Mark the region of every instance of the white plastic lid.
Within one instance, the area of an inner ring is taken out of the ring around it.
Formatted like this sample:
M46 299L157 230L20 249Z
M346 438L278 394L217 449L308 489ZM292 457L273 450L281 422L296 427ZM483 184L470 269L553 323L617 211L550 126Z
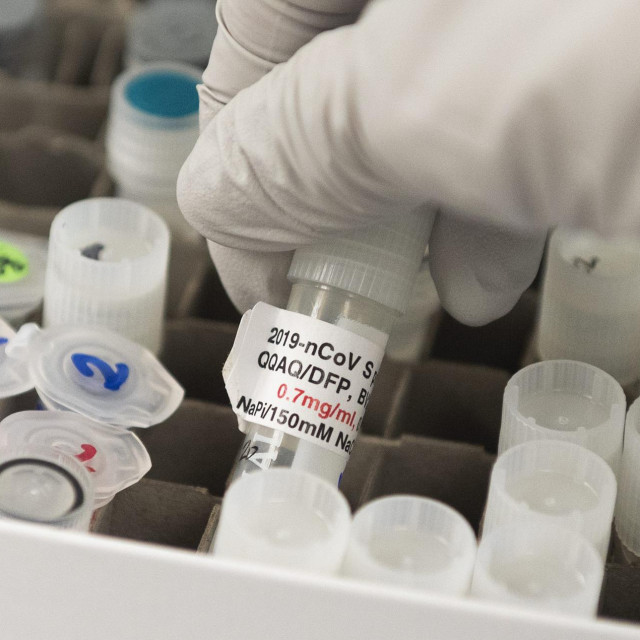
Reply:
M604 239L591 232L559 229L552 234L549 246L541 305L538 334L538 352L542 359L571 359L590 363L613 375L623 386L640 378L640 241L634 238Z
M217 28L214 3L209 0L183 0L177 3L172 0L158 0L140 7L135 13L128 27L126 50L127 65L132 66L138 64L169 61L189 64L204 68L209 58L213 41Z
M44 307L44 325L48 327L70 324L77 325L102 326L117 332L157 353L161 346L164 315L166 282L169 253L169 232L164 220L142 205L118 198L92 198L69 205L56 215L51 227Z
M138 481L151 467L151 460L142 442L131 432L93 421L74 413L63 411L26 411L12 414L0 422L0 448L37 445L49 447L64 454L73 456L81 462L89 472L94 490L94 509L109 502L116 493Z
M640 399L637 399L631 406L627 414L618 495L615 511L615 525L620 541L635 555L640 556Z
M502 453L511 447L526 441L543 439L562 440L577 443L599 454L617 474L622 447L626 402L622 387L612 376L589 364L563 360L554 360L536 363L522 369L510 379L504 391L502 418L498 452Z
M568 442L546 441L532 441L511 448L499 456L493 468L484 520L483 535L487 535L497 527L514 523L526 523L532 527L544 525L557 525L577 531L592 543L600 553L604 561L607 555L616 496L616 480L613 471L601 457L579 445Z
M6 348L8 344L16 335L14 330L7 322L0 318L0 398L9 398L32 389L34 387L29 370L28 363L9 358L6 353Z
M325 480L308 473L285 468L279 468L245 475L231 484L224 497L213 550L214 555L258 563L276 565L293 570L325 574L335 573L341 564L347 543L351 518L349 504L337 488Z
M184 395L184 390L149 351L113 332L98 328L62 326L41 330L32 322L22 327L8 346L7 352L10 358L28 362L32 383L47 408L73 411L94 420L117 427L148 427L163 421L177 409Z
M543 526L533 527L523 524L497 528L490 534L483 537L479 545L471 588L471 595L480 598L533 608L548 612L552 611L585 616L595 616L604 572L604 563L592 544L575 531L555 526Z
M44 286L47 258L47 243L46 239L35 236L0 229L0 315L6 318L20 314L25 314L34 309L41 303L44 292Z
M295 253L288 275L290 281L309 281L335 287L370 299L399 312L403 313L407 305L415 279L422 261L435 216L433 212L422 208L405 215L379 221L375 226L342 235L320 243L298 249Z
M460 514L450 507L434 500L413 496L396 495L375 500L361 508L354 516L349 542L342 569L344 575L352 577L457 595L465 595L469 589L476 552L476 538L471 526Z
M0 452L0 517L43 523L61 528L88 530L94 506L94 491L89 472L77 458L63 453L51 447L29 443L23 446L4 448Z

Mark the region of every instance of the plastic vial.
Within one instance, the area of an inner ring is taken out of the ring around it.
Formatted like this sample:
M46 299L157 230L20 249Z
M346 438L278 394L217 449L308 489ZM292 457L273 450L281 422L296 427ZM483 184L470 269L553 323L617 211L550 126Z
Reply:
M189 66L170 63L156 63L133 68L119 75L113 83L105 143L108 168L116 183L118 195L147 206L162 216L169 226L174 240L194 241L202 239L182 216L177 203L176 186L179 170L194 146L199 134L199 100L196 87L201 80L202 70Z
M183 63L204 69L208 62L214 37L217 29L217 21L215 17L215 4L210 0L183 0L177 3L172 0L156 0L138 8L128 26L125 59L126 66L131 67L150 63L167 61Z
M532 441L511 448L499 456L493 468L484 520L483 535L488 535L497 527L514 523L526 523L533 528L546 525L556 525L578 531L596 547L604 561L607 555L616 496L616 480L613 471L601 457L579 445L567 442L547 441Z
M287 309L346 329L371 341L384 348L395 319L404 311L423 256L434 216L421 209L391 221L381 221L376 227L348 234L323 243L299 249L295 252L288 276L293 285ZM347 459L330 450L290 434L257 424L247 423L244 429L246 437L231 477L232 481L247 473L264 469L264 459L269 460L268 465L290 467L317 474L335 484L339 483ZM254 451L264 455L247 457L245 451ZM256 462L257 458L263 460L260 467Z
M541 305L538 333L538 354L543 359L569 359L582 361L597 366L613 376L625 387L640 378L640 242L634 238L604 239L590 232L559 229L552 234L549 247Z
M601 456L617 474L622 447L626 402L624 393L619 383L610 375L591 365L575 361L555 360L536 363L522 369L511 378L504 391L502 418L498 452L502 453L511 447L526 441L547 439L568 441L579 444Z
M43 13L44 5L43 0L3 0L0 4L0 66L13 74L20 75L27 65L30 49L33 45L33 39L34 33L38 27Z
M314 475L289 469L272 469L259 474L251 474L235 482L225 493L212 553L216 556L279 566L293 570L325 574L337 573L342 561L348 539L351 515L347 501L335 486Z
M636 557L640 557L640 398L631 405L627 415L618 496L615 511L615 527L618 537L624 546Z
M93 489L89 473L79 461L54 449L30 443L22 447L5 449L0 453L0 517L17 519L47 524L62 528L82 530L88 529L94 506Z
M604 572L604 563L592 544L577 532L555 526L543 526L533 527L522 524L502 527L483 537L479 545L471 588L471 595L484 599L503 602L536 609L585 616L595 616Z
M476 538L471 526L460 514L450 507L434 500L413 496L398 495L377 499L362 507L354 516L349 542L342 569L342 574L350 577L455 595L465 595L469 590L476 552Z
M169 244L169 232L163 220L147 207L127 200L115 198L96 198L77 202L63 209L55 218L51 226L48 261L45 283L44 326L51 327L70 324L105 327L145 346L155 354L160 350L162 340Z
M0 230L0 315L5 320L15 326L19 326L40 307L43 297L45 276L47 260L47 243L46 239L26 234L4 230Z

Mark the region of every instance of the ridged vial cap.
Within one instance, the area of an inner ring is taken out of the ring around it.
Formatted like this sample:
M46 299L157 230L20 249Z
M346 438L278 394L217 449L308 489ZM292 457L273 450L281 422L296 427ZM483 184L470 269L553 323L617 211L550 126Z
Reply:
M420 209L405 215L381 221L374 226L356 231L299 249L295 252L288 276L291 281L308 281L338 288L364 297L402 313L407 305L414 281L421 264L435 215Z

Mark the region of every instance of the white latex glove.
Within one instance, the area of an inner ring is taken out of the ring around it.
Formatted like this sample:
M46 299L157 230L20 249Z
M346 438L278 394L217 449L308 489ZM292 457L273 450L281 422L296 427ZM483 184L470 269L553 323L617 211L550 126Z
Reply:
M234 99L213 118L225 98L215 87L220 75L204 73L202 134L180 176L177 193L184 215L209 240L216 264L234 302L243 310L261 299L282 305L286 298L285 275L289 256L281 252L397 214L426 202L441 208L430 241L431 268L443 305L460 320L472 324L484 323L508 311L531 281L539 264L546 228L559 223L588 226L603 233L640 232L640 143L640 75L636 63L640 49L640 4L630 0L543 0L533 3L504 0L379 0L369 7L357 24L322 34ZM209 69L216 66L216 42Z

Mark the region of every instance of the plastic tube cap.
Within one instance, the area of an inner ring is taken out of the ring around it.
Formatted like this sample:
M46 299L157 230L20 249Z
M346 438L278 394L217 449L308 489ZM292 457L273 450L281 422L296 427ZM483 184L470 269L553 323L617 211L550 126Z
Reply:
M15 332L11 326L0 317L0 398L7 398L12 397L29 390L33 388L33 383L27 362L16 360L8 357L6 350L7 346L15 337Z
M636 555L640 557L640 399L637 399L631 406L627 414L617 503L615 510L615 527L621 542Z
M569 441L583 446L601 456L617 474L622 447L626 402L623 390L613 377L593 366L580 362L556 360L537 363L524 368L515 374L508 383L504 391L502 418L498 452L502 453L511 447L526 441L546 439Z
M326 574L336 573L341 564L347 543L351 521L350 509L344 496L330 483L309 473L281 468L246 475L232 483L225 495L213 550L216 556L280 566L292 570Z
M213 41L217 28L214 3L209 0L184 0L178 4L171 0L157 0L138 9L130 22L127 34L126 53L126 60L128 67L147 63L171 61L184 63L204 68L209 58Z
M41 304L43 298L46 267L47 261L47 241L43 238L15 232L0 230L0 315L6 320L13 323L18 323Z
M11 447L0 452L0 517L43 523L61 528L81 530L88 530L94 506L94 494L89 472L78 459L49 447L30 443L20 447Z
M613 471L601 457L579 445L567 442L547 441L532 441L512 448L500 455L493 468L484 520L483 535L487 535L497 527L514 523L528 524L532 527L555 525L571 529L580 533L596 547L604 561L607 555L616 496L616 480Z
M632 238L605 240L590 232L558 229L552 235L549 247L542 299L538 335L538 352L542 359L573 359L593 364L614 376L623 386L640 378L640 242Z
M169 254L169 232L165 223L160 217L142 205L118 198L96 198L77 202L65 208L55 217L51 228L49 253L45 283L44 324L48 327L67 325L101 326L117 332L157 353L161 347L162 338L167 270Z
M374 227L357 230L329 240L299 249L295 252L288 276L291 281L308 281L335 287L365 297L401 313L406 309L416 275L420 267L435 215L423 208L405 215L379 221Z
M478 550L471 589L471 595L481 598L549 611L554 611L585 616L595 616L604 572L604 562L591 543L577 532L554 526L531 527L526 524L501 527L481 539Z
M175 411L183 399L184 390L149 351L117 334L104 329L64 326L41 330L32 322L22 327L8 346L7 353L10 358L28 362L31 379L46 408L73 411L94 420L117 427L148 427L163 421Z
M138 481L151 467L151 460L142 442L131 432L95 422L77 414L63 411L27 411L12 414L0 422L0 448L14 448L35 445L47 447L66 455L73 456L82 463L90 474L94 492L94 509L109 502L116 493Z
M458 512L440 502L415 496L393 496L375 500L361 508L354 517L349 542L342 569L344 575L357 578L456 595L465 595L469 589L476 552L476 538L471 526Z

